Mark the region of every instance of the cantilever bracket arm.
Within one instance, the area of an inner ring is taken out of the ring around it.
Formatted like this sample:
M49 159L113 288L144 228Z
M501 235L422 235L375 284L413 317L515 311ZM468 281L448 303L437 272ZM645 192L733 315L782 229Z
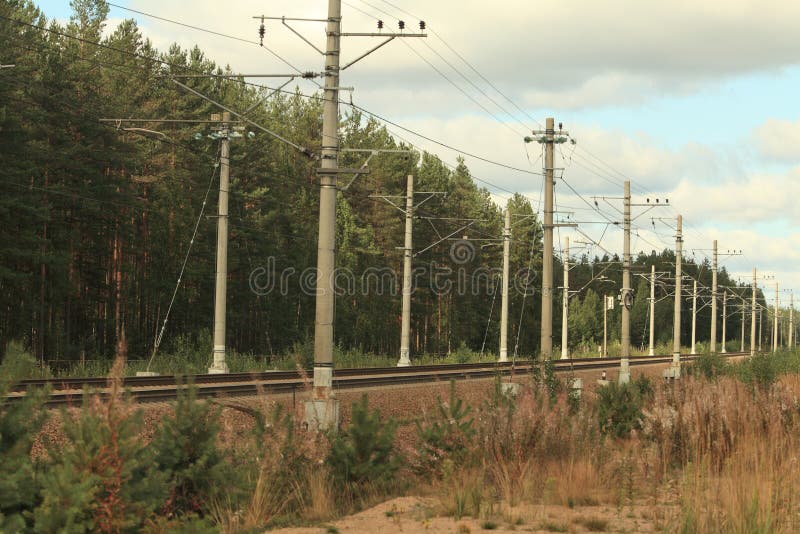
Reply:
M246 115L270 98L281 91L284 87L293 81L296 77L292 77L277 88L273 90L266 96L260 99L259 99L241 114Z
M340 37L386 37L388 38L377 45L348 63L339 70L344 70L361 60L390 42L396 38L413 37L427 37L427 34L423 33L416 34L408 33L386 33L340 33Z
M348 63L339 70L344 70L351 66L359 61L377 50L390 42L396 37L392 36L387 39L374 47Z
M477 222L477 220L473 220L465 225L459 228L453 232L435 242L421 250L414 253L414 257L418 256L418 255L423 253L440 243L448 239L462 231L470 227Z
M316 157L308 148L297 144L253 121L242 114L216 101L194 89L180 82L173 78L170 78L171 81L191 93L209 102L230 113L243 121L281 141L296 149L310 158Z
M372 149L342 148L339 152L365 153L364 152L368 153L368 156L359 169L368 169L368 164L372 157L382 153L401 153L408 154L412 152L411 150L395 149ZM349 188L361 173L354 173L348 184L339 190L348 190Z
M321 50L315 45L296 30L286 23L286 18L282 16L281 20L283 25L289 29L293 33L319 53L322 55L325 55L325 52Z

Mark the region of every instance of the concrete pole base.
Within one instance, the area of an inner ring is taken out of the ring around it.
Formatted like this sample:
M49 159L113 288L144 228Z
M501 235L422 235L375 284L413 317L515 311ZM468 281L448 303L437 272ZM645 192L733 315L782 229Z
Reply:
M407 367L411 366L411 363L409 358L408 357L404 358L401 357L397 364L397 367Z
M228 366L224 361L220 363L214 363L208 370L208 374L227 374L230 372Z
M303 423L306 429L313 432L324 432L328 431L337 432L339 423L339 403L338 399L331 398L330 399L305 401Z
M575 378L571 381L570 385L570 394L577 398L580 398L582 394L583 384L583 378Z
M664 370L663 373L664 378L669 379L674 379L676 380L681 378L681 370L680 355L673 354L673 361L670 368Z
M500 384L501 391L505 396L510 397L515 397L519 394L520 388L520 384L511 382L505 382Z
M230 372L226 360L225 345L215 345L213 349L212 358L212 365L208 370L208 374L226 374Z
M631 378L629 367L629 362L627 358L623 358L620 363L620 368L618 378L618 383L620 385L629 383Z

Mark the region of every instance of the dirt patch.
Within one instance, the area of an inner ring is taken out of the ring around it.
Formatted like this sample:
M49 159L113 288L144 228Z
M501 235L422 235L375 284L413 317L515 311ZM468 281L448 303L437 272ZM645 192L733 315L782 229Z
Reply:
M518 532L650 532L663 531L675 511L668 507L632 506L617 508L610 506L577 506L573 508L551 505L531 505L525 504L514 507L498 505L498 513L487 518L463 517L459 519L437 515L439 503L437 498L399 497L385 502L359 513L311 527L299 527L278 529L269 532L284 534L324 534L336 532L358 534L385 534L402 532L408 534L466 534L492 531L501 533Z

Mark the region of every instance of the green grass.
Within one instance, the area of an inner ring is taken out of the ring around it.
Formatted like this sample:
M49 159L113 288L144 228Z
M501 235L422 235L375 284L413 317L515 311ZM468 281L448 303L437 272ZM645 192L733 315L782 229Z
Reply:
M194 339L181 338L169 344L150 361L150 354L129 357L125 371L126 376L133 376L139 371L149 370L162 375L179 375L188 376L206 373L212 361L210 337L201 335ZM272 370L294 370L299 366L311 370L313 363L313 345L309 343L297 344L287 353L277 356L259 355L248 353L227 352L226 361L232 373ZM68 363L62 362L43 368L38 365L29 378L58 378L107 376L113 363L113 357L103 359L90 359L82 363L78 361ZM397 365L398 356L369 354L358 350L346 350L336 347L334 351L334 360L338 368L392 367ZM489 353L481 354L462 347L449 355L443 356L427 354L412 356L412 365L424 365L458 363L489 363L497 360L497 355ZM20 343L12 342L7 349L9 354L27 354Z

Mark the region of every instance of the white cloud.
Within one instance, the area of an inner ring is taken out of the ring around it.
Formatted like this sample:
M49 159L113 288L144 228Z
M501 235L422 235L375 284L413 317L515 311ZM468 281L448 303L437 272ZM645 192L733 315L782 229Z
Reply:
M795 162L800 162L800 118L794 121L777 119L772 118L768 120L754 131L754 135L757 147L764 156L782 161Z
M462 56L514 99L538 107L581 108L592 105L630 104L664 94L681 94L723 77L774 69L800 63L800 50L796 45L797 22L800 18L800 3L715 0L666 2L617 0L535 3L525 0L507 0L490 4L474 1L429 2L421 0L394 0L394 4L425 19ZM438 52L471 79L479 79L432 31L427 39L396 40L348 71L343 78L347 86L353 82L370 101L369 92L382 93L395 87L434 88L451 96L451 103L477 109L417 56L417 51L460 85L468 86L433 51ZM131 7L168 18L257 41L258 22L251 17L259 14L325 18L325 2L314 0L278 0L265 5L254 0L229 1L221 10L219 2L196 0L188 11L184 2L132 0ZM287 67L258 48L140 16L146 23L148 34L160 48L175 40L187 47L197 43L215 59L240 71L281 72ZM385 19L387 32L397 28L393 15L406 19L408 31L416 31L417 21L380 0L367 3L356 0L342 7L344 31L374 31L375 20L360 11ZM322 57L283 27L279 21L268 21L265 43L302 69L320 70ZM368 38L345 38L342 45L342 58L353 58L378 42ZM324 43L323 24L299 22L291 24L321 47Z

